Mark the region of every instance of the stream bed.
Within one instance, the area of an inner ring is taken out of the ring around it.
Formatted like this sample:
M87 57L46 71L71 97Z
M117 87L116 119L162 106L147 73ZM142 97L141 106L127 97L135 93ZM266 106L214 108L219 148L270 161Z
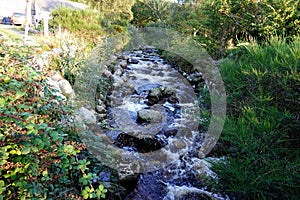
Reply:
M119 177L123 186L128 190L125 200L167 200L226 199L220 195L214 194L208 191L201 177L209 176L214 178L218 177L209 169L210 163L206 160L219 160L214 158L200 159L197 152L201 146L205 133L200 132L198 126L201 119L195 87L173 66L162 59L157 50L150 48L123 53L123 60L113 70L114 88L108 98L106 126L101 132L118 150L119 157L113 161L114 168L119 169Z

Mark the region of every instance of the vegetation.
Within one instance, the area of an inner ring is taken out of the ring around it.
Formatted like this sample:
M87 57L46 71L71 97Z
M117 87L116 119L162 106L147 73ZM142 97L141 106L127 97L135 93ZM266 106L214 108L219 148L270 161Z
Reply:
M217 0L182 0L177 3L172 3L168 1L158 0L139 0L132 9L135 17L132 23L138 26L155 25L153 22L171 28L188 35L193 36L195 40L204 45L208 52L215 58L220 58L226 55L229 48L241 42L249 42L255 40L259 42L266 40L271 36L280 36L291 37L299 34L299 19L300 11L299 0L278 1L276 0L263 0L259 1L247 0L242 2L238 0L229 1Z
M45 83L45 77L50 69L41 72L35 71L32 55L38 53L39 49L33 49L28 47L12 46L4 44L5 40L1 40L0 47L0 89L0 117L1 115L0 128L0 199L44 199L48 198L71 199L105 198L105 194L107 191L99 181L93 181L101 171L106 169L87 152L84 144L80 142L79 138L71 122L72 107L68 103L57 97L52 96L51 90Z
M128 41L127 28L131 25L139 28L147 26L167 27L192 38L203 46L213 58L221 61L219 68L226 86L228 115L219 143L210 156L224 157L224 162L213 163L213 169L218 175L218 180L209 180L209 188L223 193L234 199L299 199L300 173L300 140L298 136L300 129L299 123L300 103L300 37L300 0L263 0L259 1L249 0L242 1L234 0L180 0L176 1L158 0L77 0L90 6L88 10L78 10L62 7L52 11L53 19L49 21L53 32L57 35L59 24L70 36L62 44L58 37L48 39L41 48L19 46L22 40L14 36L13 41L1 36L0 43L0 199L72 199L105 198L110 192L114 192L112 188L107 189L103 182L97 180L99 174L107 169L87 151L72 123L73 105L53 95L45 80L51 70L57 70L74 85L75 78L87 83L99 82L98 75L103 68L111 53L123 48ZM94 99L85 93L106 95L111 84L109 79L102 78L96 92L80 82L83 98ZM32 57L38 57L41 52L54 50L59 52L48 58L49 65L41 71L36 70ZM186 60L163 52L166 57L180 65L180 70L186 73L193 73L193 68ZM205 95L200 100L202 104L210 103L207 88L203 87L198 90ZM186 41L176 37L169 48L175 52L175 48ZM92 52L91 57L86 57L97 44L102 44ZM202 111L205 115L210 116L205 107ZM206 120L201 126L209 126Z
M92 10L84 10L72 9L64 7L59 7L52 12L53 20L50 20L50 25L51 29L57 33L59 26L61 26L62 30L67 30L75 36L84 38L85 40L96 43L100 41L105 32L105 27L101 27L101 21L102 17L99 13Z
M275 38L271 38L269 42L262 45L255 44L249 44L241 47L232 52L232 58L225 61L221 64L221 70L226 86L228 97L229 112L223 132L220 141L222 144L222 150L214 153L227 157L224 163L214 164L214 169L219 178L215 185L219 190L237 199L299 199L299 193L294 192L299 190L300 182L300 162L299 155L300 151L299 147L300 141L298 134L300 131L299 121L300 105L300 95L299 86L300 74L299 70L300 50L300 38L296 37L293 42L288 43L283 39Z
M80 38L84 38L88 42L95 46L102 42L104 37L125 31L129 23L129 21L133 19L133 15L130 7L134 4L134 0L108 0L104 1L82 1L90 5L90 8L85 10L81 10L63 7L59 7L52 12L53 20L50 20L50 26L53 32L57 33L60 25L63 30L68 31Z
M191 36L205 47L213 58L223 59L220 68L226 87L228 106L228 113L223 131L217 148L212 152L210 156L225 156L225 162L213 163L213 169L218 175L218 180L212 180L211 187L228 195L234 199L299 199L299 194L294 191L299 190L300 170L299 147L300 141L298 135L300 131L299 122L300 79L299 22L299 1L243 1L223 1L219 0L201 1L181 1L177 4L165 1L153 0L142 0L137 2L133 8L133 12L135 17L132 23L139 27L148 26L161 26L177 30L184 34ZM168 58L183 66L189 67L189 63L168 54ZM203 98L207 102L207 98Z

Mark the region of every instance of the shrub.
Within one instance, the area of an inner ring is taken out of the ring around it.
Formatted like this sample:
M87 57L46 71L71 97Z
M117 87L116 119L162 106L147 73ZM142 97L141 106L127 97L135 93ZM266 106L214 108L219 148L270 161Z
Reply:
M6 46L0 43L0 118L0 199L43 199L56 198L61 199L104 198L107 191L100 182L93 180L101 170L101 165L86 152L85 145L80 142L79 138L70 123L71 107L65 102L50 96L47 88L43 80L44 74L36 72L28 63L34 53L31 48Z
M101 38L105 33L105 27L101 26L102 15L100 13L93 10L84 10L72 9L64 7L60 7L52 11L53 19L49 21L49 25L51 29L57 31L60 24L63 30L67 30L75 36L79 38L84 38L88 42L90 42L97 45L100 40L101 42Z

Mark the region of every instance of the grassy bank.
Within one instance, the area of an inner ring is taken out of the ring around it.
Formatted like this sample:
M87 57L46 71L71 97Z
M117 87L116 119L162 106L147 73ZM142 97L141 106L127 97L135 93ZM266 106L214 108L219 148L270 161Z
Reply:
M218 191L222 191L235 199L300 199L298 191L300 187L300 140L299 136L300 130L299 122L300 104L300 48L300 37L289 43L283 39L271 38L269 42L261 45L253 44L242 45L232 52L229 57L221 64L220 68L226 87L228 98L228 113L225 125L220 140L222 148L213 152L214 155L225 156L227 160L223 163L213 164L213 170L218 174L219 180L213 184Z

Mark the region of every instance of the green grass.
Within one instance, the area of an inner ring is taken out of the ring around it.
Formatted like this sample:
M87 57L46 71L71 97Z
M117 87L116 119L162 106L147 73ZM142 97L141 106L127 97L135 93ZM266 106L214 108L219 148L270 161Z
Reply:
M288 43L283 39L277 38L271 38L269 42L262 45L250 44L236 49L227 60L222 63L220 69L225 83L228 96L228 113L226 121L220 140L224 148L219 152L212 153L226 155L226 162L213 164L213 169L219 175L219 180L213 184L213 187L229 195L234 199L300 199L300 194L296 192L300 190L300 140L299 136L300 130L299 122L300 104L300 48L299 37Z

